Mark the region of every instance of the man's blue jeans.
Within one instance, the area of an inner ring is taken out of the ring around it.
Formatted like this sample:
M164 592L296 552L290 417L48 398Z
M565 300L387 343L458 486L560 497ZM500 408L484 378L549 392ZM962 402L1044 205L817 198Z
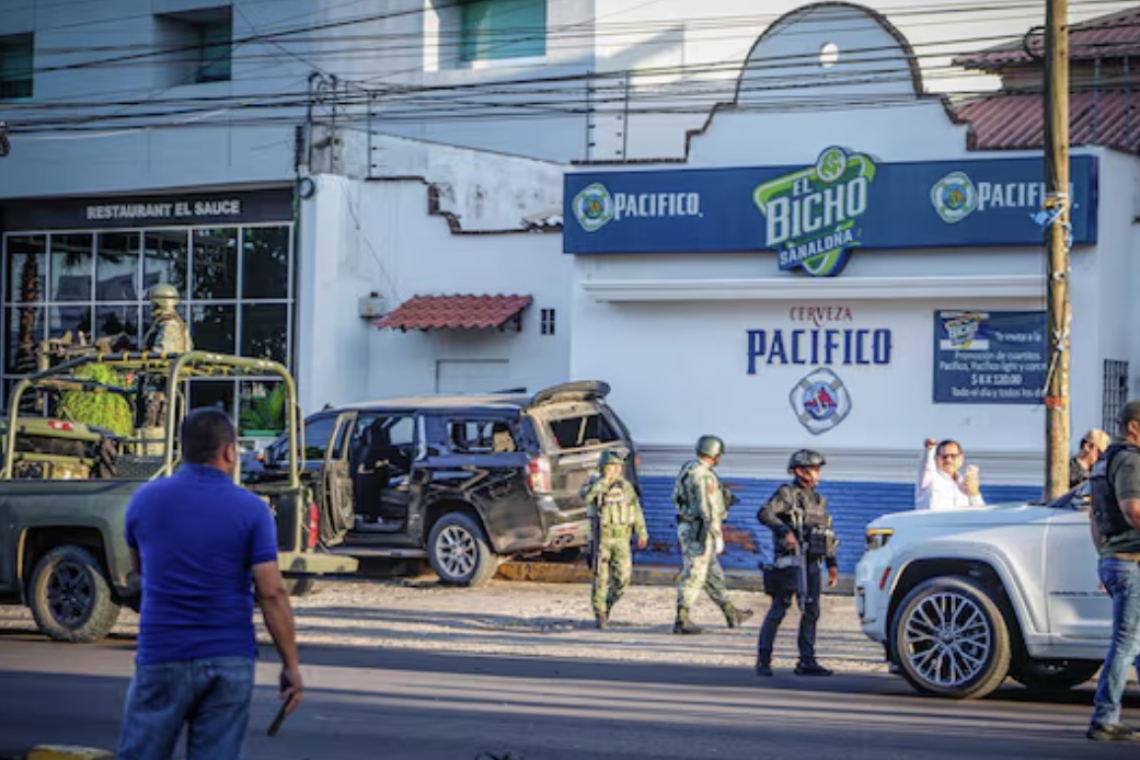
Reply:
M1112 640L1098 684L1094 701L1095 707L1092 719L1093 724L1107 725L1121 723L1122 699L1129 673L1140 652L1140 563L1116 558L1102 558L1099 563L1099 576L1112 599L1113 611Z
M187 727L186 760L236 760L241 757L242 746L248 724L254 677L254 662L252 658L229 657L191 660L138 666L128 691L116 758L120 760L170 760L183 725Z

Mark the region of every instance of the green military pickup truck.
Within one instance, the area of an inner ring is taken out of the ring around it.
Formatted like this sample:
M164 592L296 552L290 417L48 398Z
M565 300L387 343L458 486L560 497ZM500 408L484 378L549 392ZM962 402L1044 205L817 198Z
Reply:
M178 431L186 409L191 379L207 377L276 379L287 388L288 477L249 486L276 515L279 543L279 562L284 575L302 581L319 574L356 572L356 560L319 551L320 515L308 489L300 482L298 471L299 433L295 383L287 369L275 362L197 351L174 355L94 353L69 360L19 381L12 391L3 436L3 465L0 471L0 603L29 607L41 632L58 641L89 642L104 638L113 627L123 605L138 609L139 593L124 535L125 512L132 494L148 481L170 475L180 463ZM128 403L139 425L130 439L60 416L62 393L116 393ZM98 361L128 382L109 384L89 379L96 374L82 369Z

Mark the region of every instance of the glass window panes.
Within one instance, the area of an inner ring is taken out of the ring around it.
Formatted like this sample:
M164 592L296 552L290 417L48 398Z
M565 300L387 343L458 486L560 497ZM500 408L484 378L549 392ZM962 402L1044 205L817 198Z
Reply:
M232 417L234 405L235 383L231 380L195 380L190 382L190 394L189 405L191 409L210 406L220 408Z
M460 59L464 62L538 56L544 55L546 48L546 0L471 0L461 5L461 20Z
M204 23L198 27L198 53L199 57L196 82L204 82L227 81L231 79L232 38L232 22L230 18Z
M44 337L44 307L23 306L16 308L5 309L6 332L5 372L17 374L29 374L36 370L35 352Z
M9 303L22 303L43 302L46 282L47 240L46 235L14 236L7 237L7 267L8 299Z
M193 231L193 265L192 298L198 300L234 299L237 294L237 240L238 232L236 228L219 228L217 229L197 229Z
M49 323L48 328L48 338L63 338L67 333L71 333L73 344L78 344L80 337L78 333L82 332L84 336L90 336L92 327L91 306L86 304L70 306L52 306L48 308Z
M189 247L188 243L189 235L187 230L151 230L144 233L144 255L142 294L144 298L147 290L157 284L164 282L175 286L182 297L186 298Z
M248 299L283 299L289 296L289 227L285 226L250 228L243 230L242 297Z
M93 234L54 234L50 236L51 268L51 287L47 298L52 301L67 301L90 300L92 293L92 251L94 239Z
M29 98L33 96L34 72L34 36L30 33L0 37L0 100Z
M46 337L60 338L71 331L73 341L108 339L115 349L141 349L154 317L146 295L148 289L163 281L176 287L183 301L176 308L186 321L198 348L274 359L290 366L292 353L290 344L293 297L291 285L292 224L224 228L165 228L37 233L14 231L3 236L5 281L0 318L4 339L0 344L2 379L9 387L13 378L36 372L35 351ZM232 381L224 383L230 390L198 390L195 398L226 396L231 409L242 389Z
M288 359L287 352L287 333L283 328L287 326L288 310L286 304L254 304L242 306L241 315L242 331L241 354L248 357L270 359L286 365Z
M195 304L192 308L192 321L190 325L191 336L195 349L233 354L236 348L236 307L232 305L210 304Z
M131 350L139 350L140 343L139 320L139 307L136 303L131 305L98 305L95 309L95 337L100 338L124 335L131 343Z
M96 240L96 299L100 301L138 301L138 282L139 232L121 233L99 233Z

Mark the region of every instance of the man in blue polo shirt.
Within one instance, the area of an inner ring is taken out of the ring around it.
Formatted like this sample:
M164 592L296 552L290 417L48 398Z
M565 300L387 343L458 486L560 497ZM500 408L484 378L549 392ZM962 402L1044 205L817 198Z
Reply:
M181 431L183 465L173 476L148 483L135 494L127 510L126 535L136 572L141 574L142 590L136 670L126 699L117 760L166 760L172 756L182 725L187 725L187 760L239 758L248 723L257 648L253 621L254 589L283 665L280 680L281 697L290 713L300 703L302 690L291 607L278 567L275 525L270 510L261 499L232 482L234 469L239 463L234 426L226 414L217 408L203 408L186 415Z

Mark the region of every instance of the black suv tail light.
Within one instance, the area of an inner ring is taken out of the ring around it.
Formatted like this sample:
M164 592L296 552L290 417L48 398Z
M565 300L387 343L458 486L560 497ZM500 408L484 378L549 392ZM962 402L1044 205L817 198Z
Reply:
M527 465L527 476L528 484L532 492L537 493L550 493L552 490L552 482L550 460L545 456L537 456L530 459Z

